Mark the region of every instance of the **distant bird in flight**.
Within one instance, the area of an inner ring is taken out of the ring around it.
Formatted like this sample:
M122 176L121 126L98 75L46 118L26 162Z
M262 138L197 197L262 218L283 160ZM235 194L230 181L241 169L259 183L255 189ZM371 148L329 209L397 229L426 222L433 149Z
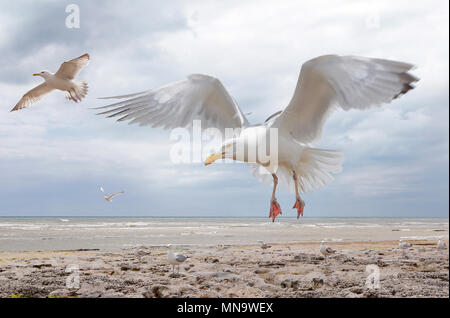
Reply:
M116 192L118 193L110 194L111 195L106 194L103 188L104 187L100 187L100 189L104 194L104 198L107 202L111 202L114 197L124 193L124 191Z
M33 76L41 76L45 81L45 82L28 91L20 100L11 111L15 111L29 106L38 101L47 94L56 89L67 92L66 99L72 100L79 103L87 94L88 90L88 84L83 81L75 81L75 78L82 69L89 64L89 60L90 58L88 54L84 54L84 55L69 61L62 63L58 71L54 74L48 71L43 71L33 74Z
M294 208L297 210L297 219L303 214L305 203L300 196L300 192L304 193L320 188L334 180L332 174L341 172L345 154L341 151L312 148L313 144L320 140L323 126L332 111L339 108L345 110L358 109L362 110L388 103L414 88L413 83L419 80L409 72L414 66L407 63L381 59L347 56L327 55L312 59L303 64L293 97L285 109L270 116L263 124L251 125L242 111L218 79L206 75L194 74L184 80L139 93L104 98L126 99L97 109L105 109L100 114L108 114L108 117L119 117L118 121L128 121L133 124L171 129L178 127L191 127L194 120L201 120L203 130L212 126L219 129L232 128L237 130L234 136L226 139L218 149L206 159L205 165L209 165L219 159L230 159L248 163L253 167L252 174L265 183L273 182L269 216L273 221L282 211L275 197L278 181L287 186L296 193ZM272 128L278 129L278 138L275 142L278 148L267 156L267 149L271 149L270 132ZM251 157L246 149L264 149Z

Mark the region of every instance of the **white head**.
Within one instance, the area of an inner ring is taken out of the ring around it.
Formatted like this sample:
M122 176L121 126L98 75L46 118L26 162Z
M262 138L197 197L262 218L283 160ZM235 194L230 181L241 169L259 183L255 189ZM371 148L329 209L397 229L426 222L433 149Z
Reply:
M322 240L321 243L321 245L324 245L326 243L325 240Z
M40 76L46 80L52 76L53 74L51 72L47 71L42 71L38 73L34 73L33 76Z
M167 244L165 247L169 249L172 249L172 244Z

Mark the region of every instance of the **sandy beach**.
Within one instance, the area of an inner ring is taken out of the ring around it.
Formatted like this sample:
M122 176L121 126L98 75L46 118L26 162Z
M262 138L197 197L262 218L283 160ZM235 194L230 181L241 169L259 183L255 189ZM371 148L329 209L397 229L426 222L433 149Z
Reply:
M270 248L262 250L259 245L191 246L176 246L174 250L190 257L181 267L180 274L172 275L172 267L166 260L167 249L160 246L143 246L123 249L115 252L73 250L65 251L0 252L0 297L145 297L347 297L449 297L449 271L448 250L438 250L434 242L427 240L411 241L412 247L403 252L398 247L398 241L358 242L332 242L327 244L338 252L325 260L319 251L319 243L272 244ZM368 276L374 277L374 270L379 273L379 286L376 278L368 280Z

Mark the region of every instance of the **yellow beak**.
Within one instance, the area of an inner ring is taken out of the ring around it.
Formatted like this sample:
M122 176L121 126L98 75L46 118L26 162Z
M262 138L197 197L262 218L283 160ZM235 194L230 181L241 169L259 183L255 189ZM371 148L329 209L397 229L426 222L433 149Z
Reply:
M35 73L34 72L33 76L39 76L41 74Z
M209 156L205 161L205 166L209 165L216 161L217 160L222 158L222 155L217 154L213 154Z

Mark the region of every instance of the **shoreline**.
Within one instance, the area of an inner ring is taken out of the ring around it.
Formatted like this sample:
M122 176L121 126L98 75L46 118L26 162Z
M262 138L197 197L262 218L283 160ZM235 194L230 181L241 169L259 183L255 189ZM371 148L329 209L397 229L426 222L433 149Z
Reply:
M141 246L163 246L169 243L194 247L205 245L215 246L220 244L235 245L247 245L263 240L275 244L300 244L305 243L312 244L325 240L332 242L386 241L405 240L428 240L449 239L448 219L335 219L323 219L315 218L298 220L284 219L274 223L262 218L242 219L225 218L205 219L176 219L172 218L160 219L151 218L143 219L132 219L102 218L61 220L57 218L49 219L16 219L0 219L0 251L74 250L79 249L99 249L103 251L115 251L125 248L135 248Z

